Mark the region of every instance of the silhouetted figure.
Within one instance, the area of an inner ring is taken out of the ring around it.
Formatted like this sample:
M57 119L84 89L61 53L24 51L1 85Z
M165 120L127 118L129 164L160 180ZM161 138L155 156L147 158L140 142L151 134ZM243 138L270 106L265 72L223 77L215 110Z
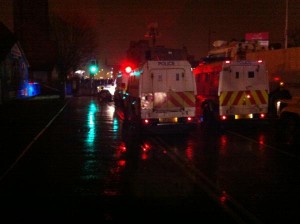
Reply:
M103 88L105 87L101 87L101 89L99 93L98 94L98 100L101 102L112 102L112 96L110 92L107 90Z
M279 100L284 99L291 99L292 97L289 90L285 88L285 87L284 83L280 83L278 87L271 93L270 92L269 99L269 113L273 115L275 115L277 113L277 109L276 104Z

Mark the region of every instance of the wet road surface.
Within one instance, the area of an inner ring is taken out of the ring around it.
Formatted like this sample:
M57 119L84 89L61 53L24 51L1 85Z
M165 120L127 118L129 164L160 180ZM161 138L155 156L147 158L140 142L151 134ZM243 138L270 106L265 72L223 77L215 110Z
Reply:
M21 116L15 111L16 120L9 116L0 122L12 133L15 129L11 126L12 120L17 128L15 141L9 141L5 138L1 138L1 170L0 191L2 215L6 216L13 222L21 223L27 221L35 222L74 221L124 222L131 221L154 222L173 221L197 222L260 223L297 223L297 208L292 205L298 202L299 185L298 176L299 164L297 159L270 146L265 135L245 131L244 136L237 135L230 131L223 135L212 132L203 132L198 130L186 135L142 136L134 127L123 128L122 114L116 111L113 104L102 104L92 97L77 97L67 100L67 105L60 103L45 103L41 107L50 112L41 114L36 106L34 112L28 108L18 109L25 111ZM17 157L17 161L13 166L9 166ZM254 142L250 137L257 138Z
M69 100L67 106L56 115L57 117L47 124L47 129L35 134L35 140L22 145L18 151L19 159L2 178L0 183L1 209L2 215L13 223L22 223L26 221L43 223L57 221L95 221L116 222L139 221L145 222L152 221L164 221L177 220L190 221L196 219L208 221L232 220L217 200L209 195L178 165L174 161L162 148L157 148L148 153L144 151L137 133L132 130L122 131L122 122L115 113L113 104L100 104L92 97L82 97ZM41 125L31 125L35 131ZM36 117L36 122L41 122L41 118Z

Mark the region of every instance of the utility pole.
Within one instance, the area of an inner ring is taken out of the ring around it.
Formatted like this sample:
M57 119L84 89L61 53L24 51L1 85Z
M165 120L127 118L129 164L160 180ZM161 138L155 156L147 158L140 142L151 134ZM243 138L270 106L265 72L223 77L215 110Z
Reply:
M286 0L286 4L285 17L285 49L289 48L288 47L288 0Z
M92 96L94 93L94 89L95 91L94 84L94 77L97 73L99 70L99 68L98 63L96 59L91 59L93 60L90 60L89 68L90 76L90 88L92 89L90 89Z

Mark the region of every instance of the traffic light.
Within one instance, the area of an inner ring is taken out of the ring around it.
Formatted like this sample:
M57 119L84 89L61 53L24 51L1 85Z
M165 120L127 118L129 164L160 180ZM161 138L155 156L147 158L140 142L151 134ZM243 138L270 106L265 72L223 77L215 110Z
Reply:
M129 74L130 73L132 72L132 67L130 66L126 66L125 68L125 72Z
M129 65L127 66L126 66L124 70L127 75L132 76L139 76L141 75L141 71L139 69L132 67Z
M89 67L89 70L91 75L95 75L98 71L99 70L97 61L95 60L91 60Z
M122 72L129 75L133 73L134 71L136 66L135 65L133 62L126 60L127 61L123 61L121 65L121 68Z

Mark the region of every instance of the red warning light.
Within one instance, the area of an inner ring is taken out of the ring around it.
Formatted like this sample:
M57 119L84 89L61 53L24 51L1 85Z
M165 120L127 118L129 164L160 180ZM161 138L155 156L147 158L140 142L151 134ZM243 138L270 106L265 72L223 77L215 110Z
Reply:
M132 71L132 70L131 66L126 66L125 69L126 74L127 73L131 73Z

